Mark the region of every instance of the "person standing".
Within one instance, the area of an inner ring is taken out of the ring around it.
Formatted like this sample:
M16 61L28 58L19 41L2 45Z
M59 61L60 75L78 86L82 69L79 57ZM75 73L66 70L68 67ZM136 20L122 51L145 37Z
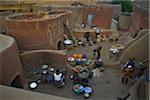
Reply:
M97 52L97 60L98 59L99 59L101 55L102 46L100 45L95 49L93 51L93 56L95 56Z
M86 42L89 46L91 44L90 41L90 32L86 32L84 37L86 40Z

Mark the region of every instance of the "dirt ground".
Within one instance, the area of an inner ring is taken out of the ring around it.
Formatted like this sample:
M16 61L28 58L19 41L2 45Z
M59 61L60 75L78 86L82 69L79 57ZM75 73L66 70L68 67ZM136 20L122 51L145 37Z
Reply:
M130 86L131 85L126 85L121 83L121 71L122 67L121 65L113 67L109 66L110 63L114 63L116 61L116 57L118 56L114 56L111 58L107 57L110 55L110 51L109 50L112 44L121 43L125 45L129 38L130 37L126 34L123 34L118 42L101 42L100 44L103 48L102 53L102 55L101 55L104 61L104 65L105 71L103 72L99 72L100 76L99 77L95 77L90 80L89 79L89 84L92 88L94 92L93 92L91 97L90 100L116 100L117 97L121 91L125 91L129 92ZM83 96L81 95L76 95L72 90L72 86L73 84L71 80L67 79L66 78L67 84L62 88L58 88L53 85L54 84L39 85L38 88L33 91L41 92L49 94L58 95L56 96L61 96L69 98L78 99L83 99ZM96 48L99 44L97 44L97 45L81 47L77 47L69 51L68 50L68 54L81 53L86 53L91 56L92 59L96 59L93 57L92 58L93 53L92 52L94 48ZM29 87L25 88L28 89L28 88ZM121 39L122 38L124 39Z
M111 68L106 68L104 73L101 73L100 77L92 78L93 79L89 80L89 84L92 88L94 92L93 92L91 97L90 100L116 100L117 97L121 91L127 91L128 93L130 86L126 85L121 83L121 74L119 70ZM76 99L83 99L83 97L82 95L78 95L73 92L72 89L73 83L68 78L67 80L67 84L62 88L58 88L53 85L54 84L39 85L37 89L34 90L34 91L50 94L64 97Z

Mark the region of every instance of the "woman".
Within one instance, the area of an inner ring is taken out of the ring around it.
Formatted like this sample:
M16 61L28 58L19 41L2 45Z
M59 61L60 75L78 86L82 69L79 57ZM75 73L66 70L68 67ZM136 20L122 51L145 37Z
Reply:
M61 73L59 69L58 68L54 74L54 84L58 87L64 86L65 84L64 79L65 77L62 72Z

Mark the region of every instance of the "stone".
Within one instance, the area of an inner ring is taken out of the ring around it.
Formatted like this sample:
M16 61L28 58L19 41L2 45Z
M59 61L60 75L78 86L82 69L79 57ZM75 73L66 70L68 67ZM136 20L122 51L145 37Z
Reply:
M120 91L119 95L117 97L118 100L125 100L131 95L127 92L122 90L123 91Z

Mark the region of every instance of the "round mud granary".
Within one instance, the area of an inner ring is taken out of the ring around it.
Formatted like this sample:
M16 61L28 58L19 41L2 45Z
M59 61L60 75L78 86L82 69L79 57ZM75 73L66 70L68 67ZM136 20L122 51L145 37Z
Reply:
M57 10L55 11L46 12L34 13L30 13L20 14L14 15L7 17L7 29L8 34L12 36L16 39L19 49L23 51L26 50L45 49L61 49L59 48L63 49L63 44L64 26L63 26L65 21L70 19L71 12L66 10ZM58 47L58 43L62 40L61 44L62 43L60 47Z

